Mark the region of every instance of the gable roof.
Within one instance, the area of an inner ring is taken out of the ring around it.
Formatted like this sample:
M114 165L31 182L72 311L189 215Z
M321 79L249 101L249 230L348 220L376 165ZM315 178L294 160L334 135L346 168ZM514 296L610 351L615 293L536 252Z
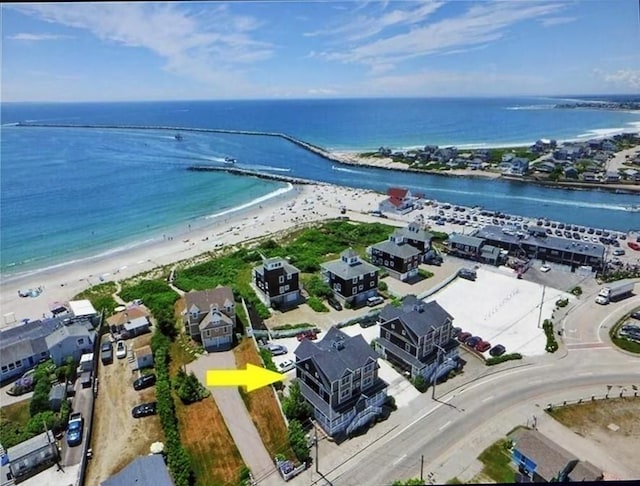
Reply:
M478 237L462 234L454 233L450 235L448 240L450 244L456 244L469 246L479 248L484 241L483 239Z
M344 280L348 280L365 274L378 271L377 267L360 259L354 264L348 264L342 260L342 256L349 258L357 255L350 249L341 252L341 258L327 262L321 265L322 268L336 275Z
M446 325L447 321L452 321L453 317L434 300L429 302L425 302L419 299L414 295L407 295L402 301L402 306L398 307L388 304L382 309L379 315L383 323L397 318L406 327L417 337L423 336L430 332L432 327L439 328Z
M213 310L208 313L205 316L199 324L199 328L201 331L209 328L214 329L212 328L222 325L234 324L233 323L232 319L225 314L226 313L219 311ZM213 324L212 319L214 315L219 316L220 324Z
M386 253L390 255L395 256L402 258L410 258L415 256L420 255L420 251L414 247L406 243L400 244L387 240L387 241L380 242L372 245L372 249L373 248Z
M107 318L107 323L110 325L123 325L129 321L133 321L138 318L143 317L149 316L149 314L143 307L139 306L135 306L122 311L117 313Z
M211 305L216 305L220 308L223 308L228 301L232 305L234 301L233 293L231 289L232 288L220 286L214 289L209 289L201 291L191 291L185 294L185 299L186 309L190 309L194 304L201 312L209 310Z
M527 430L520 435L516 440L515 449L528 458L534 461L537 464L536 473L549 482L554 478L571 462L577 460L577 457L548 438L537 430Z
M347 370L353 370L363 367L370 360L377 362L377 355L360 334L350 337L333 325L327 332L322 340L315 342L304 339L294 352L298 361L312 359L318 369L324 376L326 385L341 378Z
M129 486L133 485L140 486L175 486L169 474L165 463L161 455L149 455L139 457L132 461L119 472L101 483L101 486Z
M75 323L67 326L61 326L45 338L46 343L49 349L52 349L53 347L69 338L90 338L94 332L88 330L86 327Z
M409 194L409 190L405 188L392 187L388 189L387 194L391 199L396 198L401 199L405 198Z
M420 241L426 242L430 242L433 237L433 235L416 222L411 222L407 227L396 229L395 232L405 238Z

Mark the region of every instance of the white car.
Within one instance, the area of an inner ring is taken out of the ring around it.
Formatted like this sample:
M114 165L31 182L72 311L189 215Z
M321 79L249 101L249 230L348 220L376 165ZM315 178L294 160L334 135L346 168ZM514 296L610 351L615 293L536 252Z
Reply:
M283 373L287 372L294 369L295 368L295 364L293 360L285 360L280 363L277 366L280 372Z
M548 272L552 269L551 268L550 266L545 264L540 267L540 271L544 273Z
M127 354L127 347L125 342L121 340L118 340L116 346L116 357L119 359L125 358Z

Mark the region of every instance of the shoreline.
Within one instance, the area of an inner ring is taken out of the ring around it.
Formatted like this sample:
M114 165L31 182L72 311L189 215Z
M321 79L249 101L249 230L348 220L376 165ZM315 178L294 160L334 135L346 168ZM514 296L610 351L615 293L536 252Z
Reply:
M49 267L2 278L0 285L0 304L3 316L0 327L13 325L25 318L37 319L50 314L49 304L53 302L65 302L91 286L110 281L117 282L160 267L175 264L207 254L222 251L233 246L291 229L297 226L343 216L339 208L346 205L348 217L363 221L381 221L365 213L377 208L381 195L373 191L319 183L304 185L291 185L291 189L277 197L221 215L213 215L203 219L202 224L190 229L185 224L181 233L176 232L170 239L149 241L117 252L90 256L86 258L54 265ZM36 297L18 297L18 290L42 288L42 293Z

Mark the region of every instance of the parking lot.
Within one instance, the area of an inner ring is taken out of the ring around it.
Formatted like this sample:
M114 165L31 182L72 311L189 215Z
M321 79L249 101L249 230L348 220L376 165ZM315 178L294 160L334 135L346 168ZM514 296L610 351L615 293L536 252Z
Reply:
M541 327L543 320L551 317L557 299L576 299L572 295L553 288L518 279L513 275L498 269L478 268L477 279L473 281L457 279L439 292L427 298L426 301L435 300L454 317L454 325L495 345L500 344L505 345L507 353L518 352L528 356L545 354L546 339ZM544 291L544 299L540 315L540 307Z

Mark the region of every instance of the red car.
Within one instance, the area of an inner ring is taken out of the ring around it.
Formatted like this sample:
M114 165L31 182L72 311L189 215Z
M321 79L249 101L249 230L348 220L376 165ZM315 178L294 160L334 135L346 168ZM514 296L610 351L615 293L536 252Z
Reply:
M636 251L640 251L640 244L639 244L635 242L629 242L627 243L630 248Z
M301 341L305 339L315 340L317 339L317 335L315 331L311 330L307 330L300 333L296 335L298 341Z
M484 352L490 349L491 348L491 344L489 342L485 341L480 341L475 347L476 350L480 352Z
M463 332L460 332L457 336L458 341L463 343L469 338L473 335L472 334L468 332Z

